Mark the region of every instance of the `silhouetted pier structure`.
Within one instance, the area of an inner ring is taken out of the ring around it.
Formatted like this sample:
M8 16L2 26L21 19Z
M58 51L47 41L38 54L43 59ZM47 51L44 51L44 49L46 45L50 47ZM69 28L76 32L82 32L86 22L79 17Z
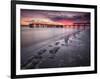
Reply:
M76 23L66 25L61 23L49 21L44 21L39 19L35 20L37 19L31 21L27 21L30 23L28 25L30 28L68 28L79 29L83 29L91 27L90 26L90 22L74 22ZM23 26L27 26L27 25L21 25Z
M79 29L83 29L88 28L90 27L90 23L73 23L72 27L73 25L73 28Z
M55 27L56 28L63 28L63 25L59 25L51 24L32 24L32 27L35 28L50 28L48 27L53 28Z
M82 29L89 28L90 27L90 23L74 23L71 25L61 25L49 24L40 24L32 23L34 24L29 24L29 27L34 28L69 28L78 29Z

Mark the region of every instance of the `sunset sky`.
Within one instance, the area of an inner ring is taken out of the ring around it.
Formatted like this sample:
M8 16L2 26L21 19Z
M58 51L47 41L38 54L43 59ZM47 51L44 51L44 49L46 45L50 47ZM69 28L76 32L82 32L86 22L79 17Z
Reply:
M21 9L21 25L28 25L32 20L43 21L41 22L55 23L59 23L65 25L70 25L76 22L89 22L90 20L90 13L86 12L76 12L62 11L55 11L41 10L33 10L25 9Z

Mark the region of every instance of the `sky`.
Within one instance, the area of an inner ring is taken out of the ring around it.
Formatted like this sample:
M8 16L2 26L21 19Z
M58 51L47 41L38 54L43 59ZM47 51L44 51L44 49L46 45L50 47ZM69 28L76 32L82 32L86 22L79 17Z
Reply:
M77 22L80 23L78 22L84 23L85 22L89 22L90 20L90 13L88 12L78 12L64 11L58 11L44 10L35 10L31 9L33 10L27 9L21 9L21 14L20 12L21 18L21 25L27 25L34 20L35 21L44 22L53 23L57 23L55 24L59 23L65 25L70 25Z

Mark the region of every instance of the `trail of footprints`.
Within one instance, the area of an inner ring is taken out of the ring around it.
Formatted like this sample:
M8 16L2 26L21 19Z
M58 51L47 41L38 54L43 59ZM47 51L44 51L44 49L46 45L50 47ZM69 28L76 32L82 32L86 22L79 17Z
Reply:
M49 49L51 47L51 49L50 50L47 50L47 49L43 49L38 52L37 52L37 54L32 57L22 66L22 69L31 69L31 68L38 68L37 66L38 66L38 64L40 64L40 62L42 62L44 60L43 54L45 54L48 51L50 55L48 58L53 59L55 57L56 53L59 51L60 47L56 45L58 45L60 44L60 42L56 42L55 45L58 47L53 47L53 45L48 45ZM53 47L53 48L52 47Z
M56 56L56 54L59 50L61 46L68 46L68 41L72 41L68 39L72 36L74 36L74 38L78 38L77 37L76 35L80 33L80 31L78 31L74 33L69 36L70 35L67 36L63 39L64 43L62 43L59 41L55 42L52 46L51 44L47 46L51 49L48 50L45 48L37 52L37 54L31 57L22 67L22 69L29 69L38 68L39 64L44 60L46 60L44 56L43 58L43 54L47 53L45 52L49 52L49 54L50 56L47 58L54 59ZM62 59L62 61L63 61L63 60Z

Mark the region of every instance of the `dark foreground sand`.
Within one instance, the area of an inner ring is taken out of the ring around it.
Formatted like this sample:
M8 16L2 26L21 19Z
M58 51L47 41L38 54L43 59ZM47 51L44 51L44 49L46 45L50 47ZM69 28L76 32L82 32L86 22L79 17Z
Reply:
M22 49L21 56L21 69L30 69L45 68L49 68L66 67L73 67L86 66L90 66L90 29L85 29L87 30L78 30L68 34L62 35L62 37L56 37L59 39L50 40L52 41L46 41L49 42L45 45L41 47L42 46L37 45L38 50L34 48L30 47L30 49L24 50L25 48ZM30 51L28 50L32 50L32 51ZM35 49L33 50L31 49Z

